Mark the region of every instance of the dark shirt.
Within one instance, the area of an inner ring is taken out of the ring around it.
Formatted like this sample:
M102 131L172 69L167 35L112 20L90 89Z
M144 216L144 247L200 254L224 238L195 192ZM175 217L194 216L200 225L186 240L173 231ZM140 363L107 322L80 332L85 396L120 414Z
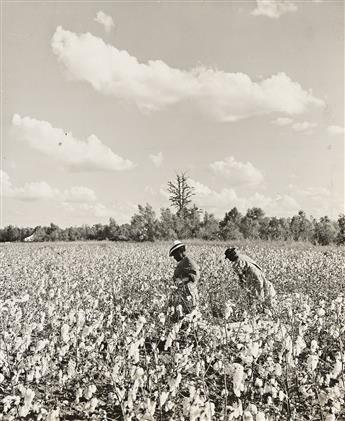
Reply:
M175 284L176 290L173 299L174 303L173 304L176 308L178 305L182 305L183 314L187 314L191 312L198 304L198 290L197 286L199 278L199 270L198 266L195 261L187 256L185 256L177 265L175 269L173 279Z

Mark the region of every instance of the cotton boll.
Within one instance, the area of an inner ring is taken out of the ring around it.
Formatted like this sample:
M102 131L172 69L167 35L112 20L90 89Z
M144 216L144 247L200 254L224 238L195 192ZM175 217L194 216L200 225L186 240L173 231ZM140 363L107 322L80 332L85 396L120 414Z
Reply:
M252 414L256 415L258 412L257 408L255 404L250 403L247 407L246 410L247 411L248 411Z
M316 352L318 348L318 344L316 340L315 339L311 341L311 343L310 348L312 353L315 353Z
M319 359L317 355L310 355L307 360L307 364L309 372L310 371L315 371L318 364L318 361Z
M252 415L249 411L244 411L243 416L243 421L254 421L254 419Z
M55 410L53 410L48 414L47 421L58 421L60 420L59 415L59 408Z
M266 421L265 414L261 411L259 411L256 415L255 421Z
M65 343L69 342L70 338L69 333L69 325L65 324L64 323L61 329L61 335L62 339Z
M342 371L342 367L343 365L340 359L337 359L333 368L331 375L332 378L335 379L340 375Z

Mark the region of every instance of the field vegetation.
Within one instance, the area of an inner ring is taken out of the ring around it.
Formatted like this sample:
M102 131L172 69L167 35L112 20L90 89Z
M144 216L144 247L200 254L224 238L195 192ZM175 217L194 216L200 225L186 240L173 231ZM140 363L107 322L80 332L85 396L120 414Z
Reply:
M167 302L172 286L171 280L174 264L167 256L168 243L78 243L1 244L0 252L0 419L5 420L168 420L183 421L229 420L260 421L286 420L340 421L345 419L345 348L345 254L341 247L292 247L286 244L241 243L241 250L259 262L278 291L278 306L270 311L249 307L246 297L239 287L230 265L224 259L224 243L191 242L187 244L187 251L200 265L200 310L175 325L167 317Z

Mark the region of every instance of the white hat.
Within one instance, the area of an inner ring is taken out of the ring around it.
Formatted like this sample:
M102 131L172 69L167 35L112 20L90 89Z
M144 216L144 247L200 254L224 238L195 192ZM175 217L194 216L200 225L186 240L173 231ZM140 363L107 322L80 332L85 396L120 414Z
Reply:
M182 247L186 247L185 246L181 241L177 240L175 240L173 246L170 248L169 253L169 257L172 256L173 253L178 249Z

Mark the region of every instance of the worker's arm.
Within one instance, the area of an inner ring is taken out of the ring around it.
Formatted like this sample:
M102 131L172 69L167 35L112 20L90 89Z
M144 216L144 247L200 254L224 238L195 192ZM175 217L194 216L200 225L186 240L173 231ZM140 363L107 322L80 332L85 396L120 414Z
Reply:
M199 278L199 271L196 264L191 259L187 259L189 260L186 260L185 264L176 278L176 282L180 284L183 283L183 284L187 284L190 282L197 282Z
M246 283L246 277L245 273L247 268L247 265L245 261L239 257L234 263L233 266L233 268L235 272L238 276L240 284L243 285Z
M185 285L191 282L196 282L197 278L197 272L189 272L185 274L184 275L183 277L175 278L175 282L177 285L181 285L183 284Z
M242 274L238 274L239 282L239 283L241 286L242 287L246 286L245 285L245 278L243 274L241 273Z

